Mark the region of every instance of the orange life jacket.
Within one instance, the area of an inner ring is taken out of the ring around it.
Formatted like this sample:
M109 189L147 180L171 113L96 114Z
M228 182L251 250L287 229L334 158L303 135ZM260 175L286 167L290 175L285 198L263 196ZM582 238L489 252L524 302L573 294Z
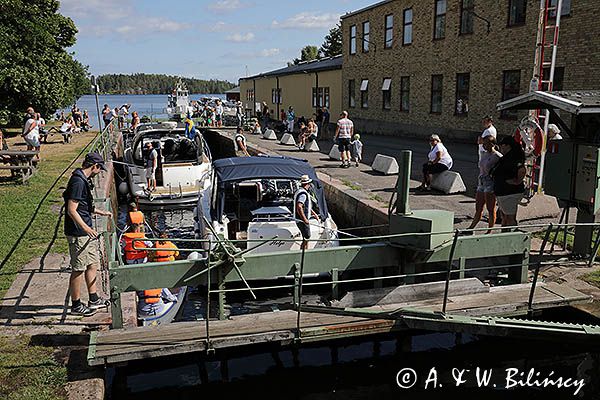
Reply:
M144 239L146 235L142 232L128 232L123 235L125 241L125 245L124 249L125 255L126 260L133 260L142 259L147 257L147 250L138 250L141 248L145 248L146 246L144 242L140 241L135 242L135 246L137 249L134 248L134 239Z
M129 219L131 223L131 224L142 225L143 225L144 221L144 214L140 211L137 211L133 212L129 212Z
M160 249L155 252L155 262L161 262L174 261L176 256L178 255L178 249L172 242L168 241L161 243L160 241L155 243L155 248Z
M144 290L143 294L143 298L146 303L149 304L154 304L159 302L161 298L162 289L150 289L148 290Z

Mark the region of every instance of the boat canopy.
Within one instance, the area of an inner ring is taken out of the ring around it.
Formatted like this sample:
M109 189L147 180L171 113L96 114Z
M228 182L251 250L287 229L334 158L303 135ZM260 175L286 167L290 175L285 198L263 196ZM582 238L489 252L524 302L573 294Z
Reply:
M225 188L229 184L257 179L285 179L300 180L302 175L307 175L313 180L312 184L318 203L321 220L325 220L329 215L325 199L324 189L313 168L306 160L289 157L279 156L255 156L253 157L238 157L222 159L214 161L213 165L217 182L215 186L217 192L215 206L211 212L213 220L221 221L225 204Z

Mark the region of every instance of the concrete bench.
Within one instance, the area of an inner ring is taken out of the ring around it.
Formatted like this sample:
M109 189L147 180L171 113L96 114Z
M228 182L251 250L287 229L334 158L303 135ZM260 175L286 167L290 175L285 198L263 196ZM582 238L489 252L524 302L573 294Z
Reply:
M296 142L292 134L287 133L283 135L280 141L280 144L285 145L289 145L293 146L296 145Z
M267 129L263 134L263 139L270 140L277 140L277 137L275 132L271 129Z
M459 173L452 171L445 171L438 174L433 174L432 176L431 187L444 193L447 194L461 193L466 191L466 187Z
M304 150L308 152L319 152L320 150L320 149L316 140L311 140L313 141L307 141L304 146Z
M330 159L338 161L341 160L341 154L340 152L337 144L334 144L331 149L329 153L329 157Z
M385 175L390 175L399 173L399 166L395 158L381 154L377 154L374 161L372 165L372 169Z

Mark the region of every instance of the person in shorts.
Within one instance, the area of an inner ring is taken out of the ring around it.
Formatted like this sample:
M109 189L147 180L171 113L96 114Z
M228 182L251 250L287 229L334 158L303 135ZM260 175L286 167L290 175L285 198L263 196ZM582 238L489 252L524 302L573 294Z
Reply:
M40 143L40 138L39 127L38 123L36 119L36 114L33 108L29 107L26 114L24 127L22 132L22 136L26 143L28 151L40 151L41 144ZM39 153L37 158L39 161Z
M350 145L351 139L354 133L354 126L352 121L348 117L348 111L344 111L340 114L340 118L337 123L337 127L334 139L337 142L339 151L340 151L342 164L339 166L342 168L349 168L350 166L351 153L350 152Z
M158 152L153 147L152 142L147 142L145 146L148 153L146 164L146 169L145 171L147 183L147 190L151 192L156 190L156 171L158 163Z
M490 174L491 169L496 165L502 156L502 154L496 150L496 139L490 135L483 138L483 143L484 153L480 154L479 165L480 173L478 177L478 185L476 191L476 211L473 220L468 229L474 229L481 219L484 207L488 210L488 229L487 233L491 233L491 228L494 227L496 219L496 198L494 188L494 182Z
M513 226L517 225L517 212L518 206L523 198L525 189L523 181L526 174L525 161L525 154L520 144L518 144L512 136L505 136L500 143L500 151L503 155L490 173L493 178L494 184L494 189L502 219L502 226Z
M94 314L97 309L107 307L111 303L106 299L98 296L96 286L98 268L100 264L100 259L98 241L99 235L92 225L92 215L113 216L110 212L95 209L92 188L91 179L99 174L102 170L106 171L104 160L98 153L88 153L85 158L81 168L74 171L63 194L65 205L65 214L64 231L69 247L71 274L69 284L69 291L72 302L71 313L75 315L90 316ZM89 300L87 306L81 302L81 286L85 280L89 296Z

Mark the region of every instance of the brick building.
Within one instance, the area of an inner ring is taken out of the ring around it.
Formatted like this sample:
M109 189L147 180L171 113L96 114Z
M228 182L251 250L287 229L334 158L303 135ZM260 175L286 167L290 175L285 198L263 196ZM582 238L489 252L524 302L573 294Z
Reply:
M343 107L342 96L342 56L337 56L316 61L306 62L240 79L240 86L241 100L247 113L253 114L261 111L261 105L264 101L269 108L273 119L279 119L280 110L287 110L290 105L294 108L296 116L310 118L316 112L316 108L325 106L330 110L332 123Z
M343 106L348 109L359 131L384 134L421 136L437 133L447 138L473 139L480 129L481 117L487 114L494 115L500 135L512 133L521 114L499 114L495 107L498 102L528 91L533 74L533 65L540 5L540 0L387 0L342 16L343 42L343 65L342 72ZM554 90L600 89L600 20L597 15L599 0L564 0ZM485 21L476 16L490 21L489 33Z

